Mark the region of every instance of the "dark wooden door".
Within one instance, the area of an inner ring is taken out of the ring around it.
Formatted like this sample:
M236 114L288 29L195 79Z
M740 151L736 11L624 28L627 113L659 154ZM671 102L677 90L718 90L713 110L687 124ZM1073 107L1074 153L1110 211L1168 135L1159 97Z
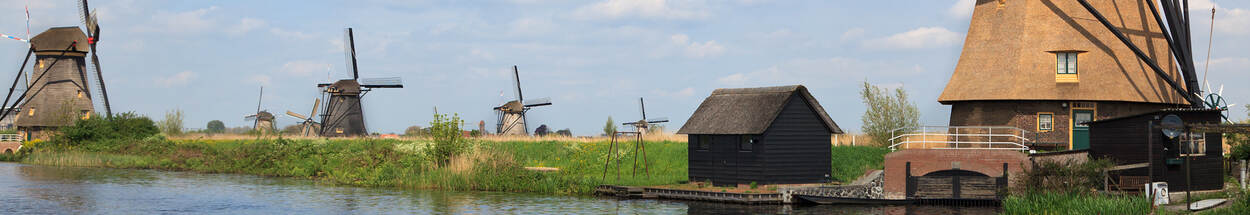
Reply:
M727 135L721 135L715 137L714 145L717 146L716 156L720 163L716 175L719 180L713 182L720 186L736 185L738 177L737 140L737 136Z

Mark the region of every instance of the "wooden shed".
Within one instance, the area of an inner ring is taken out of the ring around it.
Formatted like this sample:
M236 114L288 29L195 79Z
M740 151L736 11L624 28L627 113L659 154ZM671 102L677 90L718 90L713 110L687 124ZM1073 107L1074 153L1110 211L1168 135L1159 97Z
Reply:
M718 185L734 185L755 182L759 184L791 184L828 182L831 171L831 134L841 134L842 130L832 121L821 106L802 85L755 88L717 89L703 102L677 133L689 135L689 181L709 181Z
M1224 182L1222 156L1222 133L1193 133L1170 139L1163 135L1159 121L1167 115L1175 115L1181 118L1185 124L1220 124L1222 114L1216 109L1184 108L1172 108L1157 111L1090 122L1090 155L1095 158L1108 158L1120 165L1146 163L1149 156L1153 153L1152 165L1154 169L1152 181L1168 182L1169 189L1173 191L1182 191L1187 190L1183 158L1192 158L1189 163L1193 190L1209 190L1222 189ZM1121 176L1130 176L1145 177L1150 175L1149 168L1137 168L1117 172L1113 179L1127 178ZM1153 129L1147 129L1150 122L1154 123ZM1120 186L1143 186L1122 184Z

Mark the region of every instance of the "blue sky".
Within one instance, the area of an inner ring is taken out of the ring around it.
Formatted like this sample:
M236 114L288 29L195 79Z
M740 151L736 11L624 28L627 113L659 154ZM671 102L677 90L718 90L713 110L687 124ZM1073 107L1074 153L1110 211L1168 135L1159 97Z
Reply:
M530 111L531 128L544 123L555 129L570 128L576 135L598 135L608 115L619 121L639 119L636 98L646 96L649 116L666 116L673 120L668 128L676 130L708 94L716 88L805 84L842 128L858 132L864 108L856 93L861 81L908 90L922 112L922 124L946 125L950 107L935 102L959 57L972 8L970 0L919 1L633 0L382 1L151 1L93 1L103 30L99 54L115 112L132 111L159 119L165 111L177 108L186 111L188 127L202 128L209 120L220 119L230 127L251 125L242 118L254 112L258 86L265 85L264 108L276 114L290 110L306 114L318 92L314 84L351 76L345 72L341 41L343 27L354 27L361 77L403 77L406 89L378 89L363 98L370 132L401 132L409 125L427 125L435 106L443 113L457 112L472 125L483 119L492 130L495 117L490 108L512 98L510 71L513 64L519 66L526 98L551 97L555 105ZM1225 95L1235 103L1250 104L1250 42L1243 39L1250 35L1250 1L1199 0L1191 2L1194 12L1195 53L1202 73L1211 4L1219 6L1209 78L1214 85L1225 84ZM74 0L0 0L0 33L24 35L23 5L30 5L32 32L36 34L53 26L80 25L77 4ZM0 40L0 84L11 81L27 46L23 42ZM297 123L292 117L278 117L279 126ZM1234 119L1246 119L1244 107L1233 111Z

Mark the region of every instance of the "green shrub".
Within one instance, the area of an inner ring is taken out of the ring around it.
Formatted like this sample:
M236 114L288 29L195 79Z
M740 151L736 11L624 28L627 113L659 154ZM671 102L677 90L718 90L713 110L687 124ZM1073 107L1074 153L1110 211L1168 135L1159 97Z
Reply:
M1018 186L1014 189L1017 194L1049 193L1050 192L1073 193L1089 193L1093 191L1101 189L1103 185L1103 178L1102 170L1115 166L1112 161L1104 159L1096 159L1080 163L1071 161L1065 162L1057 162L1044 160L1037 163L1031 168L1027 168L1016 178Z
M141 139L159 133L158 129L153 122L153 121L146 117L138 115L132 112L126 112L107 117L95 117L87 119L81 119L75 122L72 126L62 127L58 136L53 138L59 144L78 145L86 143L107 140L128 140Z
M160 131L168 135L178 135L182 134L184 113L181 109L175 109L174 110L168 111L165 115L165 119L161 120L159 124Z
M463 152L468 148L468 144L463 138L463 131L459 126L464 122L455 114L449 117L445 114L435 114L433 120L430 124L430 128L431 136L434 142L433 148L430 151L431 157L435 158L439 166L444 166L449 163L451 158Z
M886 88L871 85L866 81L862 83L862 89L860 93L861 98L866 106L866 112L861 116L862 123L861 130L872 137L872 142L878 146L889 146L888 139L899 133L907 133L920 126L919 119L921 114L915 104L908 100L908 94L900 87L895 89L892 96ZM911 129L892 134L892 131L899 128L907 129Z

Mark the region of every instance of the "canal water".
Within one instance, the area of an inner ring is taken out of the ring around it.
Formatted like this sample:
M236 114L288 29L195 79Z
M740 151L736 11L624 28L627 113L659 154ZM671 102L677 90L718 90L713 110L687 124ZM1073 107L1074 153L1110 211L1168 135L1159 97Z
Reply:
M635 200L582 196L561 196L492 192L459 192L352 187L323 184L311 180L243 175L95 168L53 167L0 162L0 214L744 214L996 214L1000 209L991 207L901 206L750 206L681 201Z

